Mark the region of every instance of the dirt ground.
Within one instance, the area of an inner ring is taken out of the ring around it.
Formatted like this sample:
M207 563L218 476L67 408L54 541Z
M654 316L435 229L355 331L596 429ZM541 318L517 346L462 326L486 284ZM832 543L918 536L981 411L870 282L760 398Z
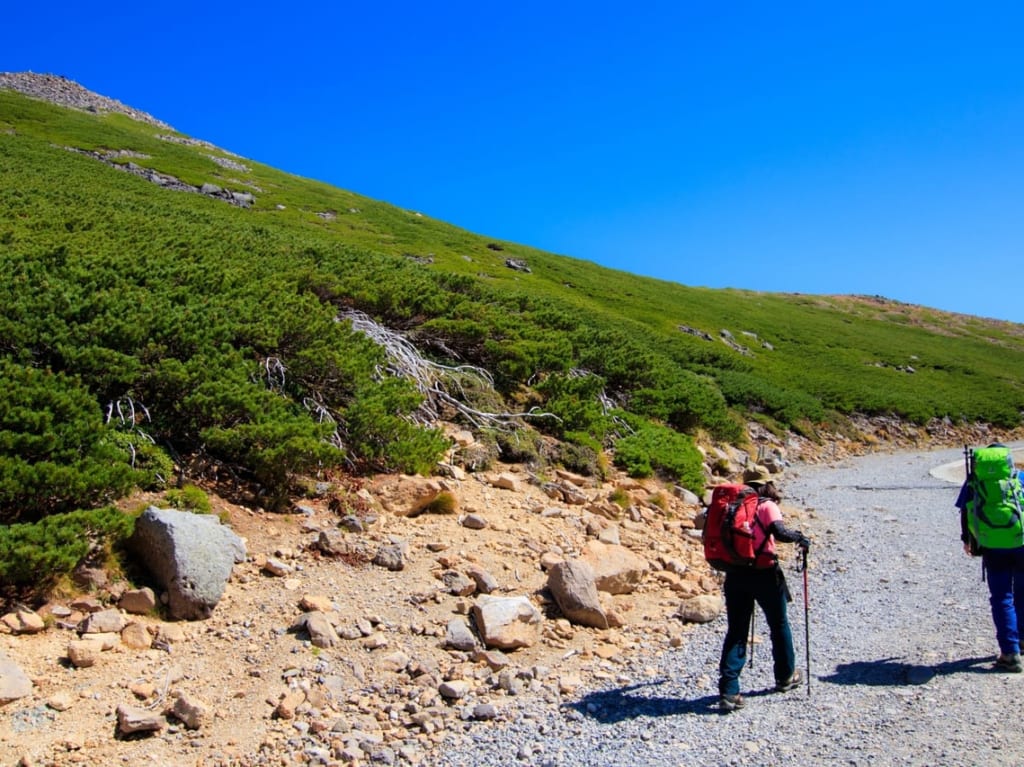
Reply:
M497 717L512 694L540 694L554 701L590 680L614 675L616 662L641 646L666 648L684 642L688 626L673 616L685 594L718 588L690 528L697 506L685 504L659 483L624 479L581 487L582 494L606 508L613 488L626 488L632 505L616 520L549 498L520 471L513 489L501 489L472 474L461 481L447 480L459 502L456 513L400 517L384 510L366 532L349 535L370 547L390 541L405 541L409 554L405 569L393 572L353 557L327 558L311 545L321 529L337 528L339 520L325 499L303 500L300 513L272 514L212 497L213 509L247 542L247 561L237 565L220 602L208 620L167 624L157 616L127 616L174 638L142 651L120 644L101 654L95 666L77 669L67 660L67 646L78 634L57 624L35 635L0 635L0 648L33 679L33 694L0 708L0 765L145 764L175 765L345 763L368 759L373 748L390 748L400 761L429 763L429 752L453 728L486 726L486 721L463 722L466 709L483 703L485 718ZM636 592L608 599L626 625L606 631L569 625L547 598L541 556L573 556L598 529L613 530L625 546L651 562L651 571ZM441 572L471 564L483 568L499 583L499 595L526 595L546 614L538 642L533 647L476 657L442 647L447 621L467 613L475 597L450 595L439 578ZM163 714L180 694L201 703L211 715L192 731L171 715L157 734L120 736L115 711L123 704ZM338 647L318 649L303 632L289 630L302 614L303 597L327 598L339 628L354 627ZM467 679L471 691L461 700L448 700L436 691L439 681ZM272 576L262 565L269 557L285 564L289 572ZM461 523L471 513L487 521L484 529L470 529ZM137 505L161 500L148 495L131 500ZM396 479L382 477L370 494ZM280 710L284 697L298 710ZM495 682L505 671L504 688Z

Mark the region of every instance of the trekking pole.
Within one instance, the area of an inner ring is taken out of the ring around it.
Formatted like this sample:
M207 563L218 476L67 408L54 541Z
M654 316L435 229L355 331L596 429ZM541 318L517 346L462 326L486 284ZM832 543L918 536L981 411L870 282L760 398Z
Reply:
M809 697L811 693L811 670L810 647L809 614L808 575L808 566L807 562L808 554L808 550L804 547L802 555L803 582L805 622L805 645L807 676L807 692Z
M756 610L751 613L749 645L750 647L750 652L749 665L752 669L754 665L755 632Z

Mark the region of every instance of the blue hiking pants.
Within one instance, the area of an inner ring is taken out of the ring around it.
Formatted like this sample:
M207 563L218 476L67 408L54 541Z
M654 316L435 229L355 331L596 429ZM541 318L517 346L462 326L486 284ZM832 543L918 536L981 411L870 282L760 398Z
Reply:
M1020 630L1024 625L1024 547L1012 549L983 551L983 560L990 596L991 611L1000 652L1004 654L1020 653Z
M719 689L720 694L733 695L739 693L739 678L747 658L747 640L755 604L763 611L770 632L775 682L787 681L795 670L795 657L792 634L787 615L787 603L790 597L782 570L776 567L767 569L753 569L727 573L724 586L728 627L721 654Z

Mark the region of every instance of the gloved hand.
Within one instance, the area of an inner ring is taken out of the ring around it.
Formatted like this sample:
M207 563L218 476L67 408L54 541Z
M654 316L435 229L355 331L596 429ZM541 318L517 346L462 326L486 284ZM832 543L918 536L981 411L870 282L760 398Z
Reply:
M810 539L805 536L801 534L800 538L795 542L805 553L809 550L811 543Z

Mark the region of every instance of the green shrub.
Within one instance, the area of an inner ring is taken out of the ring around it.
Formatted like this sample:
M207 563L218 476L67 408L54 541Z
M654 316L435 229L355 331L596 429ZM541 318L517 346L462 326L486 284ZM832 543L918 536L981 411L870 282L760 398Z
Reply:
M537 432L531 429L524 428L507 431L496 431L495 437L500 453L501 460L507 463L522 463L537 467L543 466L545 462L542 456L542 438Z
M40 598L57 582L70 574L87 556L94 556L97 550L106 558L114 555L134 531L134 518L111 507L105 507L94 510L82 510L52 515L34 523L18 523L0 527L0 584L8 596L27 592Z
M598 476L603 478L601 465L599 461L600 451L600 445L586 434L570 433L565 436L566 441L560 442L558 446L556 460L566 469L587 476Z
M364 465L372 469L429 475L450 445L440 430L422 427L411 421L409 416L420 404L423 397L402 379L386 379L378 384L366 386L358 392L344 414L348 446Z
M494 387L469 379L452 384L481 412L519 411L522 401L545 406L562 420L530 422L547 434L596 450L583 433L603 448L625 436L620 454L638 473L678 470L650 436L628 435L602 410L608 403L676 432L736 442L749 415L810 435L824 421L852 413L893 414L922 424L932 417L1018 426L1024 409L1024 333L1019 325L952 315L874 297L836 297L695 288L637 276L506 242L502 254L486 247L489 239L396 207L247 161L230 182L261 189L251 210L164 188L65 148L93 151L127 146L145 155L133 161L193 184L227 181L207 149L157 139L150 126L123 117L72 111L0 89L0 114L10 135L0 136L0 380L7 401L0 401L0 524L108 503L134 486L165 487L172 456L211 458L260 488L269 504L283 503L299 476L337 467L429 472L445 443L439 434L416 424L418 399L409 386L378 382L386 366L383 351L336 319L341 309L363 310L442 363L483 367L495 378ZM144 438L134 423L106 424L107 404L129 396L148 408ZM546 456L505 440L506 458L533 462ZM505 269L506 256L527 260L530 274ZM485 466L493 453L464 455L469 467ZM582 468L585 449L557 460Z
M212 510L210 501L207 493L197 486L191 484L187 484L180 488L173 488L166 491L163 499L174 508L181 510L187 510L207 515Z
M616 487L611 492L609 496L609 500L621 508L624 509L631 505L631 499L629 493L624 488Z
M541 428L555 436L564 438L568 433L587 434L601 442L610 429L610 422L604 413L599 398L605 386L604 378L596 375L580 375L552 374L538 384L537 389L545 398L543 407L545 411L553 413L558 419L548 419L540 423Z
M615 441L615 463L633 477L647 477L659 474L671 481L680 483L697 494L703 493L704 477L702 469L703 459L692 439L665 426L636 419L634 423L635 433Z
M101 412L87 389L71 377L22 365L0 358L0 470L0 523L38 519L43 516L96 505L124 494L143 477L129 466L129 453L120 446L113 428L104 425Z
M423 513L443 515L449 515L454 514L457 510L457 501L454 495L446 490L439 493L425 505L419 513Z
M109 435L111 442L129 456L129 463L136 473L138 486L146 490L159 490L165 487L174 475L175 470L173 461L166 452L145 435L137 431L127 431L115 428Z

